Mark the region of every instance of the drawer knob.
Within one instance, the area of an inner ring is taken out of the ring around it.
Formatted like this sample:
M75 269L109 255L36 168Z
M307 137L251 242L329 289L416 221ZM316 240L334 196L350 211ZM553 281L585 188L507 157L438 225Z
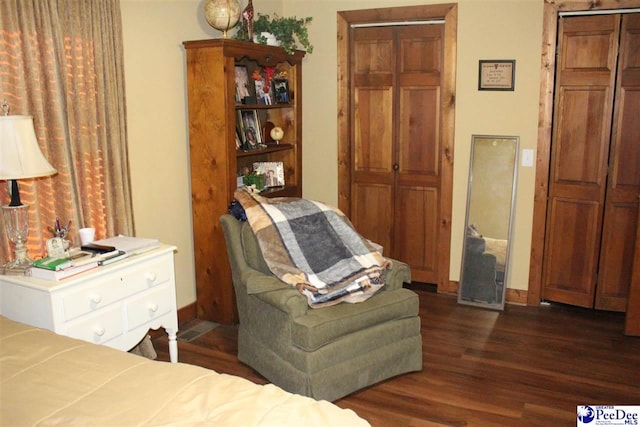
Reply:
M146 279L150 282L155 282L157 278L156 274L153 272L147 272L145 275Z
M102 297L99 295L92 295L88 298L90 298L91 303L95 304L99 304L102 300Z
M106 332L104 327L100 326L98 326L94 329L94 333L98 336L103 336L105 333Z
M158 305L154 303L152 303L149 305L149 309L150 311L155 313L158 309Z

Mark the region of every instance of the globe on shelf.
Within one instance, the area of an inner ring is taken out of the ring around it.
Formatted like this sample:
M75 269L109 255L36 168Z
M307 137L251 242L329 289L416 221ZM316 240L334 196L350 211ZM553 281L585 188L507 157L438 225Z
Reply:
M212 27L223 32L223 38L227 38L227 31L236 25L240 17L241 12L239 0L206 0L204 7L204 14L207 21Z
M274 127L270 132L270 135L273 140L278 144L279 144L284 135L284 132L282 128L278 127Z

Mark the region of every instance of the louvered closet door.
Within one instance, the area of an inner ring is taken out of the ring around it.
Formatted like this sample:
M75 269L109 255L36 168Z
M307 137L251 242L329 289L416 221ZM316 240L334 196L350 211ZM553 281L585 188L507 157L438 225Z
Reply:
M441 77L443 46L443 24L413 26L358 28L354 30L352 76L354 99L354 118L352 190L351 216L355 226L364 236L384 246L386 255L406 262L412 267L412 280L430 283L438 283L438 235L440 196L440 133Z

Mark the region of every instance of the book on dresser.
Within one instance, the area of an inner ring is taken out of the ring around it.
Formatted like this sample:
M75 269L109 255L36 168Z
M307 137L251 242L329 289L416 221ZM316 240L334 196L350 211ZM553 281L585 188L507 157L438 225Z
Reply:
M71 249L66 257L49 257L49 256L34 260L33 267L43 269L57 271L90 263L97 261L93 253L75 249Z
M115 248L118 250L130 255L142 253L160 246L158 239L152 238L135 237L122 235L111 237L93 242L93 243L105 246L110 246Z
M84 272L90 270L99 266L98 258L94 258L94 260L77 265L70 265L61 269L55 270L35 266L29 269L31 277L46 280L58 281Z

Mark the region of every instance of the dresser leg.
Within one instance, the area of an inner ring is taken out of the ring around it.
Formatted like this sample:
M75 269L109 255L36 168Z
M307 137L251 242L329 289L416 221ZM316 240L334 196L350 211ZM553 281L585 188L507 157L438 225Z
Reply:
M172 329L168 329L166 330L168 337L169 351L170 359L171 363L177 363L178 361L178 349L176 335L176 331Z

